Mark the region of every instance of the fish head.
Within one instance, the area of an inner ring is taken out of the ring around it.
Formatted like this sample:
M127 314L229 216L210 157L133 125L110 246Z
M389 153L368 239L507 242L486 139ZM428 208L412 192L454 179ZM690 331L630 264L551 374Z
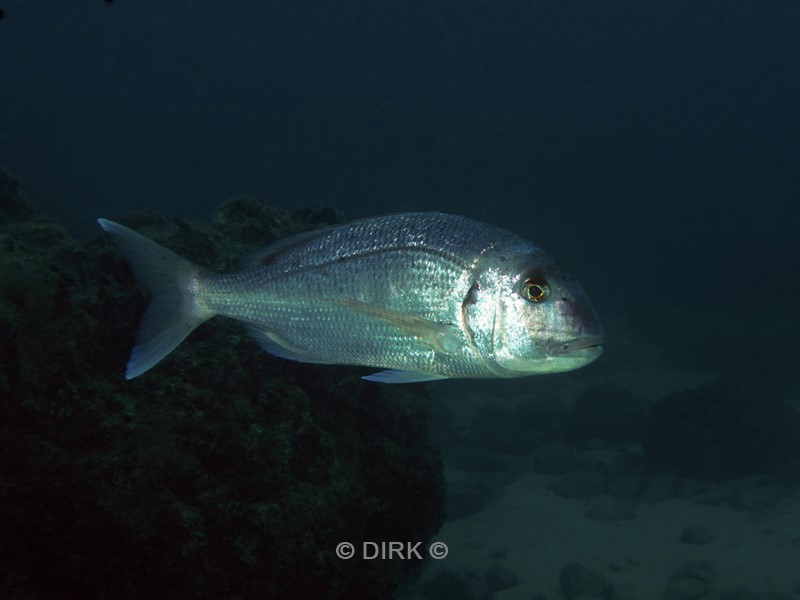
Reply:
M474 314L481 322L482 334L474 338L483 341L486 359L511 376L516 376L562 372L579 368L594 361L602 354L603 328L585 292L577 280L565 272L541 250L535 249L513 255L499 253L483 262L478 286L474 291Z

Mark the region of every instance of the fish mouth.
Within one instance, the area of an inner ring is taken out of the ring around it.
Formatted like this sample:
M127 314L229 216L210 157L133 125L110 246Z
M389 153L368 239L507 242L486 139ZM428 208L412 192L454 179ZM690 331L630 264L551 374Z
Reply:
M600 334L594 335L580 336L566 341L552 342L548 345L547 350L548 354L555 356L564 355L587 355L595 354L599 355L602 351L602 344L604 340L604 336Z

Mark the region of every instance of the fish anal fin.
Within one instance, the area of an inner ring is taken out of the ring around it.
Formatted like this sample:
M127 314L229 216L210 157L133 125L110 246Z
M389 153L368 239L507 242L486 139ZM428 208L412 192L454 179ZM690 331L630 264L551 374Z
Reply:
M389 384L402 384L409 383L433 381L437 380L448 379L447 376L410 371L398 370L391 369L378 372L362 377L363 380Z

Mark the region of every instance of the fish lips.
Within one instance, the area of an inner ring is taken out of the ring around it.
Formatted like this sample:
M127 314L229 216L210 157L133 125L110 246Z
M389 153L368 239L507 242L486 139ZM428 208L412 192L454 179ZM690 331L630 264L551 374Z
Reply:
M603 350L602 345L605 337L601 334L595 334L576 337L566 341L554 341L548 344L546 348L547 353L552 356L562 356L595 358L599 357Z

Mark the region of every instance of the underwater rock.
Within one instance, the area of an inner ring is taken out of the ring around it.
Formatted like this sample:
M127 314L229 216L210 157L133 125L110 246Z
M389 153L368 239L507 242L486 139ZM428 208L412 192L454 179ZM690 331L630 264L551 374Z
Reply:
M461 470L480 473L514 471L520 469L514 458L506 454L482 448L468 446L457 448L451 448L446 460L447 464Z
M477 487L448 491L447 496L446 512L448 520L455 520L465 518L482 511L488 507L489 501L487 492Z
M32 218L36 215L36 211L25 201L19 191L19 181L1 169L0 170L0 226L7 223L24 221Z
M772 398L756 398L731 385L716 383L671 394L658 400L651 409L646 434L643 442L646 455L656 466L698 478L717 481L773 471L795 460L800 452L800 413L787 404Z
M586 514L587 518L603 521L616 521L629 520L635 518L634 504L632 500L628 498L605 495L601 495L594 498L590 501L590 507Z
M696 600L707 597L710 590L706 584L696 579L679 579L681 580L671 581L668 585L664 597L671 600Z
M228 598L389 597L412 565L412 561L341 560L334 554L338 542L397 540L426 542L443 522L445 486L439 454L429 443L429 410L422 386L382 386L361 381L362 368L306 365L267 356L241 329L223 320L206 323L154 370L130 382L122 376L147 295L135 283L120 254L102 236L81 244L31 210L14 209L15 220L0 219L0 529L0 597ZM211 225L171 224L152 214L119 219L204 266L223 271L236 264L243 252L256 250L254 243L336 220L329 210L286 213L248 199L224 204L220 219ZM22 199L13 197L2 206L18 206Z
M544 444L533 450L530 457L532 471L545 474L563 474L575 468L575 450L565 443L558 441L552 441Z
M785 491L776 486L764 486L753 489L747 490L741 490L731 498L730 504L734 509L742 511L757 511L769 509L777 505L784 499L786 495Z
M512 588L516 586L518 581L516 575L504 567L498 565L494 565L486 570L484 574L484 580L488 588L492 591L499 591Z
M482 472L524 472L532 468L536 471L549 472L552 467L559 473L572 468L572 461L558 465L567 453L571 455L575 452L561 442L566 411L561 402L552 397L528 398L514 402L498 402L496 396L475 393L473 411L468 411L467 424L455 428L453 414L437 408L435 414L437 427L435 440L445 451L448 464L462 470ZM454 382L457 391L464 383ZM449 402L450 406L459 407L457 402Z
M558 398L546 395L523 398L515 405L513 411L516 422L536 432L537 438L543 440L562 438L565 424L568 417L568 412L563 403Z
M578 442L585 442L597 438L616 443L628 443L641 441L646 421L647 408L646 401L615 385L607 384L590 386L579 395L569 414L566 426L567 436Z
M663 472L654 475L647 483L646 488L642 496L642 500L648 502L657 502L665 500L673 496L678 483L678 479L674 474Z
M574 562L568 564L561 569L559 577L562 592L567 600L575 600L581 596L591 596L607 600L611 600L614 595L614 588L611 582L603 575L578 563Z
M421 586L423 597L427 600L439 600L443 599L454 600L492 600L492 594L478 574L470 571L458 573L445 569L440 569L427 581Z
M708 561L694 561L682 565L671 574L665 594L665 598L680 600L695 600L709 595L714 578L714 568Z
M705 545L716 539L716 534L708 528L698 525L689 525L681 532L680 541L683 543L691 545Z
M487 474L480 477L473 477L469 476L448 482L446 512L448 521L467 517L486 509L492 501L498 497L502 486L512 482L507 476L501 475L492 476Z
M584 473L576 472L574 473L569 473L559 478L552 483L551 488L555 494L563 498L570 499L586 499L603 494L605 487L605 479L602 475L595 473Z
M716 600L795 600L796 596L779 592L753 592L743 586L737 586L735 587L722 590L716 598Z
M607 493L613 496L630 497L636 497L640 495L642 491L647 486L644 478L635 474L618 474L610 477L606 483L606 489Z
M486 401L476 406L469 433L467 443L476 448L516 455L522 455L528 452L538 443L538 439L527 425L520 422L512 409L493 401Z

